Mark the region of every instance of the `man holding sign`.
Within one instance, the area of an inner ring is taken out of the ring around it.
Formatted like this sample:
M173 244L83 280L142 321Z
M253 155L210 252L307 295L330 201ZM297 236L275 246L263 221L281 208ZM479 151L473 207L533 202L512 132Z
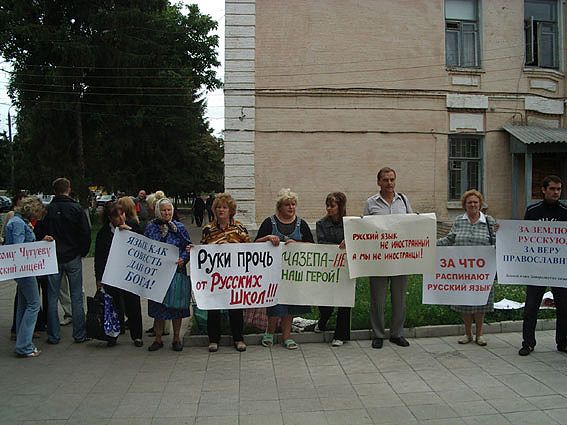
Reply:
M559 177L551 175L544 178L542 184L543 200L528 207L525 213L524 220L545 221L567 221L567 207L560 201L562 182ZM519 356L527 356L533 351L536 344L535 334L538 312L543 296L548 286L527 285L523 321L523 339L522 346L519 352ZM556 342L558 351L567 352L567 288L561 287L551 287L556 308Z
M390 341L402 347L407 347L410 343L402 336L405 319L405 295L408 284L408 276L403 274L398 276L378 276L370 277L371 309L371 324L375 337L372 342L372 347L378 349L382 348L385 334L384 314L388 282L390 282L390 287L392 303L392 315L390 329ZM380 192L367 199L364 206L363 215L383 215L412 213L410 202L404 194L395 192L396 172L392 168L384 167L377 173L377 183L380 188Z

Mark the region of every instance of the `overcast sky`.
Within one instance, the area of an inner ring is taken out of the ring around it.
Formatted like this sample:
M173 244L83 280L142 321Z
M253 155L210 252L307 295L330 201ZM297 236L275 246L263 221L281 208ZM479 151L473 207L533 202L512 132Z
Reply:
M218 53L221 64L217 71L219 78L224 81L224 29L225 23L224 0L184 0L180 3L190 4L194 3L198 5L202 13L209 15L218 22L219 48ZM206 115L216 135L220 135L224 127L224 99L222 90L217 90L207 94L207 102L208 106ZM8 81L8 74L0 71L0 131L7 130L7 117L8 111L11 101L7 94L6 89ZM1 63L0 68L7 69L7 63ZM10 112L13 117L17 111L12 108ZM15 133L14 123L12 129Z

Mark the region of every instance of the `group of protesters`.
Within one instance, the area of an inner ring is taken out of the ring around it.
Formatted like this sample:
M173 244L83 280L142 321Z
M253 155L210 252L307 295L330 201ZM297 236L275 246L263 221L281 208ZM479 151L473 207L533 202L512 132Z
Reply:
M90 245L90 228L83 210L70 196L71 188L69 180L61 177L53 182L55 195L46 212L37 198L29 197L23 199L5 228L7 244L31 242L37 239L56 241L59 273L48 276L47 295L47 344L57 344L60 340L60 333L57 302L63 274L67 276L70 291L74 342L79 343L89 340L85 328L81 258L88 253ZM142 347L142 318L139 295L101 283L114 232L126 229L142 234L151 239L173 245L179 250L178 273L186 273L186 267L193 244L185 227L176 217L173 203L161 191L150 195L141 190L136 199L125 197L105 206L104 223L97 236L95 252L95 274L97 287L102 288L112 296L118 309L122 330L127 323L134 346ZM408 285L408 275L370 277L370 320L373 333L372 347L379 350L388 336L390 343L403 347L411 345L403 335L405 319L405 297ZM496 220L483 212L485 198L477 189L464 192L461 199L464 214L456 218L451 231L437 242L439 246L464 246L495 245L498 226ZM289 189L281 189L276 198L275 213L262 222L253 242L274 244L301 242L314 243L315 239L307 222L297 215L298 196ZM35 277L17 278L16 343L15 353L22 357L36 357L42 352L31 342L40 305L38 287ZM247 243L252 241L246 227L236 219L236 202L228 192L217 195L211 205L212 219L202 230L201 244ZM385 166L376 174L379 192L365 200L363 215L409 214L413 212L410 201L406 195L395 190L397 177L394 169ZM316 238L318 243L338 245L340 249L345 249L343 219L346 215L347 199L343 192L331 192L325 199L326 215L316 223ZM164 347L162 336L167 334L166 321L172 321L173 335L171 348L177 352L183 349L180 333L182 319L190 315L189 305L182 309L173 309L151 299L148 303L148 313L155 321L150 331L155 337L148 351L156 351ZM283 347L291 350L299 348L291 336L293 316L309 312L310 306L278 304L267 308L267 328L261 340L262 346L271 347L275 342L275 334L279 323ZM525 220L567 221L567 208L560 200L562 182L558 176L547 176L542 183L543 200L526 208ZM484 314L493 310L493 288L484 306L452 306L454 310L462 314L466 333L457 340L461 345L475 341L480 347L488 345L483 333ZM530 354L536 345L535 332L538 311L546 286L527 286L524 312L523 341L519 354L523 356ZM567 352L567 288L552 287L557 313L556 343L558 351ZM331 346L339 347L350 339L350 307L339 307ZM246 351L243 335L244 313L243 309L230 309L229 314L230 327L235 350ZM221 314L219 310L209 310L207 323L210 353L219 350ZM321 306L315 332L325 332L334 307ZM388 335L384 315L388 287L391 295L392 312ZM36 220L37 224L32 232L32 225ZM116 344L115 338L108 345Z

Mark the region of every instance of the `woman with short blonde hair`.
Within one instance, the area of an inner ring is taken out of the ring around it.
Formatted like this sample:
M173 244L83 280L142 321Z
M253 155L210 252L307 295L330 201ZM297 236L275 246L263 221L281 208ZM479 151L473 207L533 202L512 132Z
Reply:
M233 197L228 193L221 193L216 195L212 205L212 210L214 214L214 218L212 222L203 228L201 243L206 244L247 243L251 241L247 228L238 221L233 219L236 213L236 203ZM231 332L235 349L240 352L246 351L246 345L243 339L243 309L228 309ZM207 310L207 331L209 339L209 351L214 352L218 351L221 333L221 310Z
M284 188L279 191L276 200L276 213L264 220L259 229L256 237L255 242L270 242L275 246L279 245L280 241L285 243L302 242L314 243L314 239L308 224L296 215L296 209L298 196L288 188ZM262 339L262 345L266 347L271 347L274 342L274 335L278 321L281 317L282 340L283 346L288 349L298 349L298 344L291 337L291 327L294 314L304 314L310 312L311 306L303 306L279 304L275 306L267 308L268 318L268 328Z
M494 218L482 212L484 202L484 198L480 192L474 188L463 193L461 199L461 203L465 211L464 215L457 217L448 235L436 241L438 246L474 246L491 245L495 244L495 231L499 228ZM463 318L465 327L465 335L458 339L458 343L465 344L475 341L479 346L486 346L487 342L483 335L483 325L485 313L494 311L494 287L491 288L486 305L477 306L457 305L450 307L455 311L461 314ZM472 331L472 326L473 320L476 324L475 329L475 338L473 338Z
M17 285L16 337L15 353L19 357L38 357L42 352L33 344L32 339L37 318L40 307L40 296L37 281L35 276L15 278ZM26 196L14 209L14 216L6 223L5 236L5 245L33 242L36 240L31 221L41 219L45 212L45 208L39 199L34 196ZM45 236L43 240L53 241L52 236Z

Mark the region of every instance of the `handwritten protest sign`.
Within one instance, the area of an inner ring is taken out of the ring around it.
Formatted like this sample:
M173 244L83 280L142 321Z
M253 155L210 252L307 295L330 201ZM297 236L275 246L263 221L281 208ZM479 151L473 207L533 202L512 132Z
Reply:
M363 276L383 276L433 273L435 269L436 218L434 213L426 214L378 215L359 217L343 217L349 272L351 278Z
M176 262L179 257L179 249L172 245L156 241L130 231L124 230L122 231L115 231L111 246L109 255L102 279L103 283L137 294L142 297L161 303L165 296L177 267Z
M284 246L282 250L282 269L280 286L278 292L278 302L283 304L300 305L343 306L350 307L354 306L355 292L355 280L349 277L345 251L340 249L335 245L330 245L299 243L293 243Z
M277 304L276 299L281 270L281 246L276 247L269 243L248 243L242 244L197 245L191 250L190 259L190 264L192 287L198 307L206 310L266 307Z
M0 246L0 281L24 277L48 275L58 273L55 242L39 241L41 242L35 242Z
M461 246L457 247L437 247L437 268L434 274L423 274L423 304L460 305L482 305L486 304L496 273L496 260L494 246Z
M501 220L499 229L496 233L496 247L498 282L504 284L523 284L541 286L567 287L567 222L506 220Z

